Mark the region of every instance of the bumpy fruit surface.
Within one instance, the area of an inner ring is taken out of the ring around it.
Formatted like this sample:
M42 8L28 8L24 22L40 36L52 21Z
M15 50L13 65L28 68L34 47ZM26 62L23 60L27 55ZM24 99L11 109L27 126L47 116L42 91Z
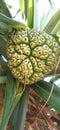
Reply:
M50 35L48 35L48 34L44 32L40 32L33 29L32 30L28 29L30 30L16 31L12 38L8 41L7 46L8 65L14 77L19 80L22 84L32 84L40 80L46 76L53 68L56 65L58 56L59 55L60 47L59 43L57 43L55 39Z

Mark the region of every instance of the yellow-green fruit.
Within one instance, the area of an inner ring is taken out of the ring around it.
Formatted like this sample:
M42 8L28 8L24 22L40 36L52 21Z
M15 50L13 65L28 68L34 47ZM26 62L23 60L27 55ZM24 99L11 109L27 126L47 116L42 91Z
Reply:
M48 34L44 32L40 32L33 29L31 31L30 29L28 30L16 31L12 38L8 41L7 46L8 65L14 77L20 81L21 83L26 84L32 84L40 80L46 76L53 68L56 65L58 56L59 55L60 47L59 43L57 43L55 39L50 35L48 35Z

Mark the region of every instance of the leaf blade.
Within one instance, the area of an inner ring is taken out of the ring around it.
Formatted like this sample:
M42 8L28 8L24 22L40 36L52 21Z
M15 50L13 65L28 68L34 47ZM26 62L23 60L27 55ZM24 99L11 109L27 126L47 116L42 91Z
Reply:
M9 17L11 17L11 15L7 7L7 5L4 0L0 0L0 12L1 12L8 16Z
M27 23L30 28L33 28L34 24L34 0L28 0L28 7L26 8L28 8L27 12L28 10L27 15Z
M4 23L5 24L7 24L5 25L9 27L8 31L10 32L12 28L14 28L18 30L24 29L29 27L26 26L26 25L21 22L14 20L13 19L8 17L2 13L0 13L0 21ZM4 27L5 27L5 26L4 25Z
M5 98L4 104L2 117L0 127L1 130L5 130L8 123L10 117L14 109L22 95L24 91L25 90L23 90L20 88L13 88L16 87L16 83L10 72L8 70L7 78L8 76L7 81L7 85L6 89ZM17 84L19 85L19 83ZM20 86L18 86L18 87L19 87ZM18 91L18 89L19 89L19 90Z
M6 126L8 122L6 115L9 115L6 113L8 113L11 101L12 97L13 97L13 93L14 89L13 86L14 82L12 78L10 73L8 73L7 84L5 98L4 105L2 117L1 122L0 128L1 130L5 130L6 128Z
M21 12L24 14L25 9L24 4L24 0L19 0L20 8Z
M13 130L12 129L16 130L18 127L18 130L24 130L25 121L26 115L26 113L28 101L29 92L30 88L28 87L27 87L23 95L18 103L18 104L15 109L10 120L11 128L9 129Z
M60 8L53 16L45 27L44 30L45 31L48 33L51 33L57 23L60 19Z

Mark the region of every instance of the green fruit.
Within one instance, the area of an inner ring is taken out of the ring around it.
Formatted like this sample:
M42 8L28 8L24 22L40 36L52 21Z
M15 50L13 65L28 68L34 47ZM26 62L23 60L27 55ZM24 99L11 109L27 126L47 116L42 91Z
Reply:
M32 84L42 79L53 69L57 62L58 56L59 56L60 46L52 36L47 34L46 32L40 32L33 29L31 31L30 29L28 30L16 31L15 33L9 41L8 40L7 47L8 64L8 66L10 69L14 77L20 81L21 83L26 84Z

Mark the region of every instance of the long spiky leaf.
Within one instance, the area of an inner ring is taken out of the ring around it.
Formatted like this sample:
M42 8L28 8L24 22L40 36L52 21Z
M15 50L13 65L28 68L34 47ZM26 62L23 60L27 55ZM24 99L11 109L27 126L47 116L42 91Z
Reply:
M20 8L20 9L22 13L23 15L25 10L24 2L25 4L24 0L19 0Z
M4 13L6 16L11 17L10 11L8 10L7 5L4 0L0 0L0 12Z
M14 84L15 84L13 79L10 73L9 72L7 80L7 84L6 91L4 104L2 117L1 122L0 128L1 130L5 130L6 128L6 124L7 126L8 120L7 119L10 106L12 97L13 97L14 91L14 86L13 88Z
M52 15L52 17L46 26L45 25L44 31L48 32L46 33L51 33L57 23L60 19L60 8L54 15L53 17Z
M30 28L33 28L34 24L34 0L28 0L28 7L26 8L28 8L27 12L28 10L27 15L27 23Z
M24 24L20 22L16 21L11 18L10 18L5 15L1 13L0 14L0 21L4 22L6 24L11 28L15 28L15 29L19 30L27 28L28 27Z
M11 128L9 129L11 129L17 130L18 127L18 130L25 130L24 129L25 121L26 117L26 113L28 101L29 92L30 88L28 87L27 87L24 93L16 107L14 111L10 120Z
M8 71L8 73L7 73L7 81L6 84L8 85L6 86L6 94L5 95L4 107L3 107L4 109L3 109L2 118L1 118L1 125L0 125L0 128L1 130L6 130L6 126L7 126L9 119L16 105L16 106L23 93L25 91L23 90L21 88L19 89L19 84L18 84L18 88L16 88L16 83L10 72ZM19 91L16 90L19 89Z

